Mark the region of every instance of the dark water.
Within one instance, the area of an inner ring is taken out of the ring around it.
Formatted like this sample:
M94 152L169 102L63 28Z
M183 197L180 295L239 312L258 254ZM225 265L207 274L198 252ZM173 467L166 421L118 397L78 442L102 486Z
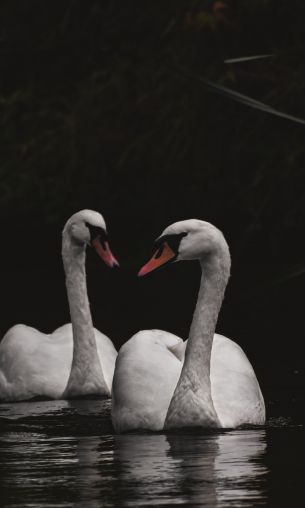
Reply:
M272 419L264 428L238 430L216 433L150 434L114 435L110 421L110 401L51 401L0 405L0 460L1 506L16 507L86 507L93 508L123 506L129 507L148 506L199 506L214 507L302 506L304 475L303 459L305 450L305 427L285 418Z

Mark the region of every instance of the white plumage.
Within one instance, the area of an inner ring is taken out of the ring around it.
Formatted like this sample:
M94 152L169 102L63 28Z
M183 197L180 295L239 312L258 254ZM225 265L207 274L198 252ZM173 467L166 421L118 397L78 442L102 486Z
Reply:
M33 328L22 324L13 326L5 335L0 345L0 396L2 400L11 401L29 400L35 397L61 399L67 384L71 370L73 349L72 325L70 323L62 326L50 334L44 334ZM117 353L110 339L94 328L98 356L109 392L111 391L114 368Z
M19 324L14 326L7 332L0 345L0 399L8 401L28 400L36 397L58 399L63 398L93 396L110 396L114 369L117 353L110 339L93 327L87 294L85 267L85 255L86 245L95 241L98 252L108 265L113 266L117 263L112 255L107 242L102 245L98 243L99 235L92 239L89 228L93 226L95 232L106 232L105 222L101 215L91 210L84 210L73 215L66 224L63 233L63 247L62 252L66 278L66 283L72 324L67 324L57 329L51 334L45 334L31 327Z
M172 251L172 259L183 260L200 259L203 272L199 294L188 341L183 342L178 336L159 330L148 330L137 333L119 351L113 383L112 418L115 430L121 432L143 429L157 431L167 428L190 427L212 427L233 428L243 424L263 424L265 420L265 407L260 388L253 369L243 350L233 341L221 335L214 334L217 319L230 270L230 257L227 245L220 231L210 224L202 221L192 220L177 223L166 229L159 240L159 249L156 254L139 273L145 273L163 264L162 256L165 252L165 261L169 262L171 239L179 237L178 249Z

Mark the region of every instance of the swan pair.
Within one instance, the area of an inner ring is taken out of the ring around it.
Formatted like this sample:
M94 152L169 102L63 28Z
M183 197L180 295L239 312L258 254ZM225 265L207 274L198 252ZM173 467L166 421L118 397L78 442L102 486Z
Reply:
M184 342L178 337L170 333L158 330L147 330L138 333L123 345L117 356L111 341L93 329L87 296L84 266L86 244L91 243L109 266L117 264L106 240L106 227L102 217L94 212L86 211L74 215L68 222L63 233L63 256L72 324L73 336L70 325L66 325L49 336L44 336L35 330L19 325L8 332L0 347L0 375L4 376L6 384L0 379L0 394L7 393L6 399L13 400L12 386L18 382L21 388L27 377L37 377L37 388L41 383L45 385L44 396L51 379L53 398L77 396L79 388L82 395L98 393L110 396L112 375L112 420L116 432L126 432L140 429L158 431L171 428L194 427L232 428L244 424L263 424L265 420L265 406L259 385L252 367L241 348L231 340L215 333L217 320L230 272L230 256L228 246L221 232L211 224L198 220L181 221L169 226L158 239L154 256L138 273L142 276L165 264L181 260L199 260L202 270L200 289L188 340ZM53 368L50 372L45 370L49 355ZM60 359L56 358L58 350L66 352ZM44 361L43 368L37 366L41 355ZM43 340L49 345L41 354ZM28 332L27 345L22 344L25 337ZM34 342L33 350L29 351L29 343ZM58 364L62 358L62 362L60 371ZM28 392L25 388L22 397Z

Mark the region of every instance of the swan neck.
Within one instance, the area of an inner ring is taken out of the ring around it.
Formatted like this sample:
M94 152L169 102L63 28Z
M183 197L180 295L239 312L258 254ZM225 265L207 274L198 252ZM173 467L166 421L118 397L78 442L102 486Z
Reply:
M214 334L228 279L227 271L218 258L212 262L206 263L201 260L201 267L202 271L200 287L197 301L189 334L188 346L186 350L184 366L190 368L200 384L206 383L210 386L210 363Z
M186 420L182 426L196 426L219 427L220 423L213 404L211 389L210 368L213 339L218 317L229 276L230 268L230 257L228 247L200 261L202 271L200 287L197 301L190 330L183 368L168 411L166 422L167 427L177 427L177 420Z
M66 281L66 286L69 305L73 336L73 355L70 376L65 391L65 396L78 396L83 389L83 395L88 395L91 389L95 394L98 385L103 390L107 391L98 354L95 336L87 293L86 273L85 269L86 251L86 246L77 244L71 240L68 235L63 234L63 240L62 255Z
M89 302L87 294L87 289L85 265L86 255L85 247L81 246L76 246L70 243L63 251L63 260L67 293L71 320L73 331L73 339L76 352L81 348L86 336L86 343L91 346L95 342L93 326Z

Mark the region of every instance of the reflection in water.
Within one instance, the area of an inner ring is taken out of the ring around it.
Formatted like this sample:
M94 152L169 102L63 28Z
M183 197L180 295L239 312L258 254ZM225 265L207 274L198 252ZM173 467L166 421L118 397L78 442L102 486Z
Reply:
M18 434L10 433L2 436L0 449L1 457L1 496L6 502L8 506L38 506L46 502L50 504L67 499L67 495L74 487L77 470L76 444L74 438L54 438L50 440L45 436L33 433Z
M264 503L264 495L267 468L262 463L266 447L264 430L254 430L244 431L240 430L222 434L152 435L129 435L117 436L114 457L119 465L122 506L142 506L144 499L147 504L169 505L206 506L257 506Z
M45 401L25 402L11 403L13 404L5 403L0 403L0 418L18 419L19 418L29 417L44 416L49 414L53 414L58 415L60 411L67 409L69 406L69 401L59 400L57 401Z
M171 504L175 498L177 465L179 468L179 460L173 459L168 457L168 453L170 446L165 435L158 434L154 435L134 434L130 435L115 436L114 459L118 473L118 497L121 501L121 506L136 506L157 504L159 506L163 504Z
M265 503L266 499L265 493L266 489L266 479L267 468L263 466L261 460L265 458L266 446L266 434L264 430L258 430L244 431L240 430L225 435L219 436L219 446L221 453L216 456L215 465L215 471L217 472L218 484L217 490L218 496L218 500L222 502L224 506L233 503L242 502L244 507L246 498L248 506L257 506Z
M53 417L53 425L57 426L60 422L59 417L72 416L94 416L103 419L107 418L109 424L109 419L111 403L110 399L103 399L89 400L83 399L81 400L58 400L40 401L9 403L0 403L0 423L3 418L12 420L21 418L46 417Z
M266 450L266 431L262 429L254 430L240 430L218 434L212 433L200 434L194 433L165 435L161 434L138 434L114 436L109 421L109 404L101 401L77 401L66 403L45 403L46 414L41 413L42 403L33 403L32 416L16 420L16 414L22 413L21 404L5 413L11 420L0 436L0 473L2 505L10 507L86 507L90 508L154 506L195 506L218 507L236 506L247 507L268 504L264 496L268 478L265 456Z

